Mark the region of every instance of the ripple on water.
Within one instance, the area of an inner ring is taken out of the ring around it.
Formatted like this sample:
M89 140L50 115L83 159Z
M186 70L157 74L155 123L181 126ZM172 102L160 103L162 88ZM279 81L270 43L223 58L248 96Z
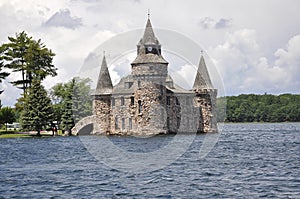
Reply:
M0 198L81 198L261 198L299 198L300 176L299 164L300 134L300 123L283 123L281 124L225 124L219 141L205 159L198 159L199 151L205 135L197 135L194 141L187 151L173 163L162 169L142 174L128 173L121 172L100 163L92 156L77 137L34 138L8 139L0 139ZM127 151L145 153L156 150L169 143L173 136L158 136L148 139L125 137L110 137L112 142Z

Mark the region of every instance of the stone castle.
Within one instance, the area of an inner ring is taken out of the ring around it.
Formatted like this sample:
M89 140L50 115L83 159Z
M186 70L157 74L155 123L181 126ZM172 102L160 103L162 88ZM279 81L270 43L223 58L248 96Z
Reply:
M105 56L104 55L93 100L93 115L96 116L97 128L94 127L94 133L98 134L119 135L150 135L172 133L176 133L217 132L216 109L216 101L217 91L212 85L205 62L204 57L201 55L199 66L193 86L192 90L186 90L176 85L172 78L168 73L168 63L162 55L162 51L161 44L155 36L150 20L148 19L144 33L137 45L137 55L135 59L131 64L131 74L122 78L118 84L113 86L107 65Z

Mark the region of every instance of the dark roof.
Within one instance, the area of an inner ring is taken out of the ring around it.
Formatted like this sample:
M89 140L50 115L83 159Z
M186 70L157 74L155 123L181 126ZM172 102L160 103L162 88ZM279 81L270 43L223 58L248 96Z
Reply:
M209 75L205 62L204 58L205 57L201 56L200 61L197 72L193 87L193 89L211 88L213 88Z
M168 62L161 56L160 52L161 46L158 40L155 36L151 23L150 19L148 19L147 22L145 30L143 36L140 40L138 44L138 48L141 50L138 50L138 54L136 58L132 63L132 64L136 64L155 63L159 63L168 64ZM156 48L159 53L157 54L150 53L146 53L145 46L149 45L153 47L154 48Z
M113 87L111 79L107 65L105 56L103 56L103 58L99 75L96 89L94 94L96 95L107 94L111 94Z
M159 42L157 38L155 37L153 29L149 18L147 21L147 22L143 37L141 41L144 45L159 45Z
M149 53L147 54L139 54L136 58L132 63L132 64L149 63L159 63L168 64L168 62L160 55Z

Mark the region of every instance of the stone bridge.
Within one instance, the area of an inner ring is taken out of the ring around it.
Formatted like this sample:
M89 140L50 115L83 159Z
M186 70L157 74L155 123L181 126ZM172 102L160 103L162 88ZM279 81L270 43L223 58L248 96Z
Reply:
M94 125L97 124L97 116L95 115L90 115L92 116L88 116L83 118L75 124L75 126L73 127L71 131L72 135L78 135L80 130L84 127L90 124L93 124L93 132L90 134L96 134L94 133L99 132L99 130L98 125Z

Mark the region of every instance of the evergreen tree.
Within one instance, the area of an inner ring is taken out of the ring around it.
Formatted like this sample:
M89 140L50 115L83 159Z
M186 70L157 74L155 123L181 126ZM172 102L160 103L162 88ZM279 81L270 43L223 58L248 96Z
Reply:
M64 131L68 131L70 135L71 128L72 129L74 127L75 123L73 115L73 103L72 94L73 93L69 92L66 97L62 105L62 110L61 123L61 127L63 130Z
M71 78L71 80L64 84L60 83L57 84L51 88L50 94L53 102L56 115L56 120L60 123L63 130L70 130L80 119L84 117L92 114L92 103L91 90L89 85L90 79L81 79L77 77Z
M23 89L24 97L26 94L26 90L31 84L34 78L42 80L48 75L55 76L57 75L56 69L52 63L53 57L56 55L44 45L41 40L35 41L24 32L17 33L15 38L13 37L8 37L9 43L1 45L1 48L3 52L3 55L1 55L0 59L6 61L4 66L7 68L12 69L12 72L20 72L22 76L22 79L13 81L12 84L18 88Z
M4 50L4 48L0 46L0 84L4 78L5 79L8 75L9 77L9 73L7 72L3 72L2 70L4 66L2 55ZM5 90L0 90L0 95L3 91ZM0 101L0 109L1 107L1 99Z
M15 121L15 117L13 109L9 107L3 107L2 109L1 107L0 114L0 122L1 124L5 124L6 130L7 132L7 124L9 123L13 123Z
M29 88L28 91L28 95L25 97L24 106L21 116L21 124L23 129L29 130L33 130L37 131L37 135L40 135L40 131L52 122L54 117L53 110L50 98L47 95L47 93L45 89L41 84L40 80L36 79L33 79L32 84Z

